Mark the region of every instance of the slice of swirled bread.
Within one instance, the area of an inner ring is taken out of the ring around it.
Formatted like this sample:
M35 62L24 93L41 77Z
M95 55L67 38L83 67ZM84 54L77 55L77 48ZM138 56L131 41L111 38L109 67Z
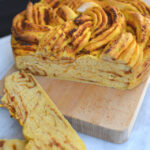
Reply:
M27 141L28 141L25 147L25 150L80 150L84 150L86 149L84 144L75 131L50 99L46 93L36 81L31 74L19 72L16 72L9 76L5 78L5 94L2 100L2 105L9 109L10 113L14 118L18 120L23 127L23 134Z
M23 140L0 140L0 150L24 150L24 149L26 142Z

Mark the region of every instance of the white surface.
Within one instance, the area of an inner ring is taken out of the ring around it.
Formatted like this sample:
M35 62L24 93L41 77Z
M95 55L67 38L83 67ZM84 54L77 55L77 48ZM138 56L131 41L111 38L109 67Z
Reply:
M126 143L122 144L114 144L107 142L101 140L96 138L92 137L79 133L79 134L85 143L87 147L87 150L150 150L150 109L150 94L149 96L150 90L150 85L147 92L147 93L145 97L144 102L141 108L136 122L130 137L128 141ZM2 108L0 108L0 139L9 138L9 139L14 138L23 138L22 134L22 130L17 121L16 121L12 118L10 118L10 116L7 110ZM13 64L13 58L10 45L10 36L6 36L8 37L1 38L0 41L0 80L2 77L9 69Z

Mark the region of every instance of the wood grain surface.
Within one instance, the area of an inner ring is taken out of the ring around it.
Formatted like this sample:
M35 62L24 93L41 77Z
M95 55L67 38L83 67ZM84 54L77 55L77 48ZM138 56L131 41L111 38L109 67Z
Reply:
M144 98L149 81L147 80L139 86L132 90L128 90L124 91L111 88L102 87L88 84L79 83L75 82L50 79L46 77L36 77L36 78L41 85L60 110L66 117L75 129L80 132L106 140L112 142L117 143L121 143L125 142L128 138L132 129L138 113L140 107ZM1 81L0 86L0 95L4 95L2 93L3 81ZM8 73L9 74L17 70L14 65Z

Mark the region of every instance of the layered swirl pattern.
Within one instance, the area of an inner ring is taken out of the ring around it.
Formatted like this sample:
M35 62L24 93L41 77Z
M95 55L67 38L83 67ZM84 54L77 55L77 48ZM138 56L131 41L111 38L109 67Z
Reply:
M27 73L21 72L15 72L6 78L5 83L5 94L3 98L2 97L2 102L1 107L7 107L12 117L16 119L23 128L23 134L25 138L25 141L17 140L6 140L0 141L1 145L0 144L0 149L7 150L87 150L83 142L69 123L64 117L60 111L58 110L53 102L42 88L37 82L32 75Z
M43 52L43 48L44 50L44 56L46 51L48 56L50 56L50 55L58 57L70 57L75 58L78 53L84 49L85 53L90 53L90 52L95 50L99 50L108 44L111 40L119 35L123 32L123 28L125 25L125 19L123 15L117 8L108 6L103 9L100 5L97 5L93 7L88 9L84 12L77 15L71 15L75 17L68 17L68 21L59 26L52 30L44 36L39 45L39 50ZM58 9L59 10L62 6Z
M30 1L26 10L17 15L13 20L12 33L12 45L15 56L33 56L42 60L54 62L76 63L82 59L87 58L86 62L90 63L94 61L95 64L99 63L104 65L100 65L99 70L109 73L109 77L105 77L112 82L116 81L126 85L122 86L132 87L136 86L142 79L142 74L147 74L149 66L149 57L146 56L149 43L150 33L150 9L146 4L139 0L87 0L68 0L64 1L56 0L43 0L33 5ZM92 82L100 83L100 79L95 79L97 80ZM84 79L81 73L77 73L81 75L80 79ZM118 76L112 77L117 72ZM26 70L31 70L27 66ZM98 70L93 74L98 74ZM114 87L113 82L111 87ZM94 60L87 60L92 58ZM91 76L86 79L91 78Z

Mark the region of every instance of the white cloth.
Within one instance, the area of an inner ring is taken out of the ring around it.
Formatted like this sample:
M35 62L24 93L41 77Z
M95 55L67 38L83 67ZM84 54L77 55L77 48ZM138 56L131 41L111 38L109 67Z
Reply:
M150 101L150 97L149 92L150 94L150 85L141 108L133 130L129 139L126 143L122 144L114 144L92 137L79 133L80 136L86 144L87 150L150 150ZM2 108L0 108L0 139L23 138L22 134L22 130L20 126L17 121L10 117L9 113L6 109ZM10 36L6 36L6 37L0 39L0 79L3 77L14 63L12 52L10 44Z

